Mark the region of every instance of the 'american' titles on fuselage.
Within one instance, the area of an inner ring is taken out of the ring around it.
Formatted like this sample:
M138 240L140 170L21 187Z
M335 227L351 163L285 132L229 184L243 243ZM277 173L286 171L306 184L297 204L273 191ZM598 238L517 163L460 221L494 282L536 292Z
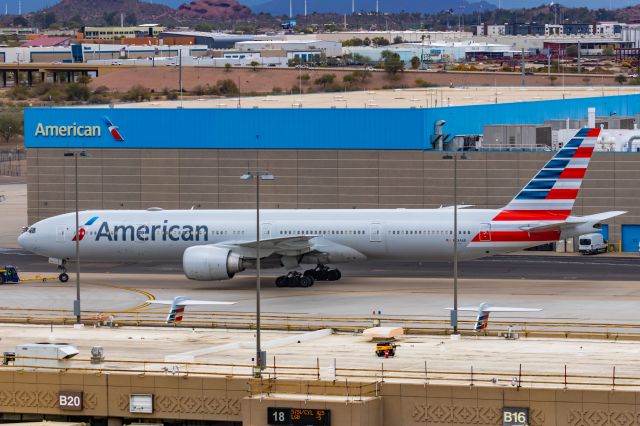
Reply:
M104 220L96 233L95 241L99 241L103 239L110 241L179 241L208 241L208 226L204 225L180 225L176 224L170 225L166 219L162 224L154 225L114 225L112 230L108 222Z

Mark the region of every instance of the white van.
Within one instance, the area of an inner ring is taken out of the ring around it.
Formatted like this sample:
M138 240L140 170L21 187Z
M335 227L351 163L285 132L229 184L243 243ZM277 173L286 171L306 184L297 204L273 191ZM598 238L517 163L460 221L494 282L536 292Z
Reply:
M583 255L590 254L605 253L607 250L607 245L601 233L592 233L579 236L579 252L583 254Z

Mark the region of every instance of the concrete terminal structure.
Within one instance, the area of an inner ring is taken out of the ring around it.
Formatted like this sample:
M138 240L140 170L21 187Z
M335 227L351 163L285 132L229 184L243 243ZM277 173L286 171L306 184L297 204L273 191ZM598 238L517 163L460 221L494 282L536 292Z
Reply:
M595 424L583 419L602 418L624 419L610 424L621 425L634 424L638 407L637 377L639 373L635 361L638 343L580 342L553 340L518 341L464 339L451 341L420 336L406 336L397 358L380 360L373 353L373 344L350 334L306 336L298 333L266 332L265 336L272 356L261 378L251 378L251 348L224 351L225 343L251 341L252 333L220 330L122 329L105 328L81 330L27 326L2 326L2 349L6 350L29 341L66 341L78 347L80 355L65 362L65 370L28 367L0 366L0 410L3 421L50 419L73 421L82 417L91 419L91 424L114 426L136 422L148 422L187 425L193 424L261 426L269 424L315 424L339 426L490 425L502 424L503 410L508 407L526 411L526 424L537 426L555 426ZM320 421L312 423L279 423L270 417L277 408L289 412L288 408L321 411ZM177 347L182 351L199 352L196 365L189 361L164 358ZM88 363L92 346L103 347L105 359ZM565 374L563 364L550 371L558 353L562 353L570 365ZM60 396L78 396L77 404L60 403ZM617 372L611 367L612 358L619 362ZM323 357L318 358L318 345L323 347ZM38 365L38 359L29 359L30 366ZM545 377L535 376L542 370Z

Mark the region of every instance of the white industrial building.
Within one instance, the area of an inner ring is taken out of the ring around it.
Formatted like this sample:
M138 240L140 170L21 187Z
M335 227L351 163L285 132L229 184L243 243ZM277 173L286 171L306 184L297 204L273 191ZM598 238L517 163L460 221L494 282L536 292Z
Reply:
M127 59L140 59L149 60L167 57L198 57L206 55L208 51L207 47L203 45L160 45L156 46L111 44L81 44L81 57L74 57L72 53L72 46L32 47L0 47L0 63L41 63L64 62L94 62L101 61L106 62Z
M235 43L235 49L239 51L272 51L295 52L320 52L328 57L332 57L341 56L342 52L342 46L341 42L335 41L328 41L313 39L295 39L290 40L262 40L244 41Z
M512 57L514 52L511 46L499 44L477 43L470 41L463 42L408 43L378 47L362 46L352 46L343 48L343 53L358 54L367 57L376 62L381 60L383 51L389 50L400 55L401 60L408 62L414 57L422 58L426 61L448 61L452 62L463 61L472 57Z

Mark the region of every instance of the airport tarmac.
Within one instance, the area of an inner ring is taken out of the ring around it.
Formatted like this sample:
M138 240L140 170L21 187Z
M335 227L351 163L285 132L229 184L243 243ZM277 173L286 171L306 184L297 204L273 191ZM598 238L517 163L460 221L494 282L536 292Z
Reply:
M452 280L447 278L421 278L401 277L401 272L397 271L396 276L375 277L371 276L346 276L338 282L320 282L310 288L278 288L265 276L262 288L262 309L265 314L294 315L302 322L304 316L356 317L369 316L375 310L387 317L426 319L447 319L449 314L446 308L452 305ZM520 320L640 324L640 312L637 308L640 298L640 283L636 281L487 279L462 278L459 282L459 306L476 306L483 302L505 306L543 308L541 312L492 315L492 319L501 321ZM164 315L168 307L145 306L150 299L172 299L176 294L202 300L232 301L238 303L230 306L216 306L214 310L196 306L188 308L184 318L189 319L189 313L255 313L255 279L249 275L222 282L200 282L187 280L180 272L143 274L107 273L83 273L81 279L83 310L104 313L117 312L152 312ZM0 313L4 315L24 313L19 308L36 309L29 315L39 315L38 310L54 309L71 311L75 295L74 274L70 274L71 280L65 285L55 280L44 283L36 281L0 286ZM468 311L463 318L471 320L475 314ZM24 272L25 277L35 276Z

